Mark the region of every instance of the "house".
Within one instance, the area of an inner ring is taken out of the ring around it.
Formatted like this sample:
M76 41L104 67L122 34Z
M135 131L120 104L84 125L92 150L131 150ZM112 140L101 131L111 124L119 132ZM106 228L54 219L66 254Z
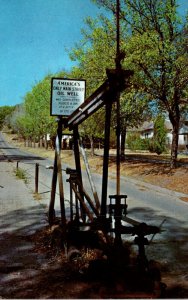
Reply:
M142 139L151 138L153 137L154 133L154 122L152 121L146 121L138 128L134 128L129 130L129 132L139 132ZM179 147L185 149L186 149L186 145L188 145L188 122L184 122L184 124L182 124L179 130ZM172 125L170 121L169 120L165 120L165 126L167 130L167 142L166 140L167 145L171 145L172 143Z
M188 145L188 125L183 124L180 129L179 132L179 145Z

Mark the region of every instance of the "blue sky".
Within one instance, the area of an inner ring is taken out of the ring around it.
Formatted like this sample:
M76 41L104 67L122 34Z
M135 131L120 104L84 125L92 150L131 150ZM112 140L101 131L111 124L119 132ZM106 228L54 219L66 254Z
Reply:
M42 79L49 73L55 73L63 69L68 69L74 64L70 60L66 48L74 47L74 44L80 40L81 34L80 30L84 27L83 19L87 16L95 16L102 11L94 5L90 0L0 0L0 105L13 105L22 102L24 96L32 87L35 83Z
M69 58L66 48L70 49L81 39L81 34L80 30L85 26L83 21L86 16L95 16L102 11L89 0L0 0L0 106L5 105L14 105L22 102L24 96L32 87L37 82L41 80L49 73L55 73L63 69L69 69L73 64ZM180 0L182 13L188 8L188 0Z

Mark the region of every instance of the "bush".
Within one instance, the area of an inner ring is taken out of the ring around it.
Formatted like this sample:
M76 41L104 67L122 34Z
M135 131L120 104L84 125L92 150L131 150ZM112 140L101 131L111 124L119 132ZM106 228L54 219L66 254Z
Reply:
M156 153L159 155L167 151L166 146L164 143L160 143L160 142L153 138L149 139L141 139L138 134L130 134L127 136L127 140L126 140L128 148L133 151L138 150L144 150L149 151L152 153Z
M127 143L129 149L134 151L135 150L148 150L148 143L149 143L148 139L141 139L139 135L140 134L134 133L133 134L129 134L127 137L126 143Z
M152 153L157 153L159 155L163 153L164 152L166 152L166 148L164 144L161 144L157 141L153 139L152 138L149 142L148 146L148 150Z
M127 143L128 147L132 150L148 150L153 153L157 153L159 155L164 152L167 152L166 140L167 130L165 127L165 120L163 116L159 115L158 115L155 120L154 125L154 134L152 138L148 139L141 139L139 133L135 133L127 135Z
M152 152L156 153L159 155L162 153L167 151L166 144L166 140L167 130L165 127L165 119L162 115L158 115L155 120L154 125L154 135L152 139L150 140L149 145L149 151Z

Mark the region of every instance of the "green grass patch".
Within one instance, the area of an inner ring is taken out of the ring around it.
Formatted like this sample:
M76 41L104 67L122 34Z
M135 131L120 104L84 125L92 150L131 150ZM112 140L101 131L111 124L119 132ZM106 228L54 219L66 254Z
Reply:
M26 184L28 183L28 179L27 172L23 169L19 168L15 168L14 171L15 176L19 179L23 180Z

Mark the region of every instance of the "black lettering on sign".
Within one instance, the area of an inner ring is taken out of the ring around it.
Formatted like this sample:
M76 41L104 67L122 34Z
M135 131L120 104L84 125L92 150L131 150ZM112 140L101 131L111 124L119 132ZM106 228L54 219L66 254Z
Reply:
M76 92L67 92L67 95L70 96L78 96L78 93Z
M79 82L67 81L58 81L57 83L58 85L69 86L75 86L79 87L80 85L80 83Z
M64 92L59 92L58 90L57 95L61 95L64 96Z

